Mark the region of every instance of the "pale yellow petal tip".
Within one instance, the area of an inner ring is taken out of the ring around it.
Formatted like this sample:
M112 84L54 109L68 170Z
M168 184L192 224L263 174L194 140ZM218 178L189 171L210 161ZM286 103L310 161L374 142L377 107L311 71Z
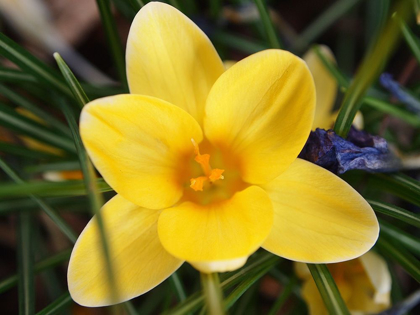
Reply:
M189 262L193 267L201 272L206 273L223 272L227 272L236 270L244 266L248 258L249 257L244 257L240 258L227 260L214 261L200 262Z

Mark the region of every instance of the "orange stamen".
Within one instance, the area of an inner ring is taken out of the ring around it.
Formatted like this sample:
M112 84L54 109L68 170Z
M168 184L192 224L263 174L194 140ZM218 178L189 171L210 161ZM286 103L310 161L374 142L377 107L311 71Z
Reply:
M195 178L190 179L191 183L190 187L196 191L203 191L204 182L208 181L212 183L220 179L224 179L222 173L225 171L221 169L212 169L210 165L210 154L205 154L201 155L200 153L198 144L192 138L191 140L194 146L195 160L198 164L199 163L205 175Z

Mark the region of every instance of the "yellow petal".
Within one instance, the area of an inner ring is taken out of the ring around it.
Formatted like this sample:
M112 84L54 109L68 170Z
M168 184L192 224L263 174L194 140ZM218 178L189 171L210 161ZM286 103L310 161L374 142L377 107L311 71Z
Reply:
M204 261L195 262L189 261L190 264L195 268L201 272L206 273L223 272L227 272L236 270L244 266L248 258L248 255L247 257L243 257L234 259L227 260L213 261L208 262Z
M351 296L347 302L347 306L352 312L352 314L376 314L386 309L387 305L376 303L374 299L375 291L370 281L365 274L359 275L351 277L349 280L350 285L354 288Z
M73 250L70 260L68 272L68 284L70 293L73 299L78 303L85 306L104 306L128 300L149 291L170 276L183 263L166 252L160 243L157 232L157 221L161 211L141 208L117 195L102 208L102 215L106 229L112 264L114 271L118 295L118 301L112 300L109 288L99 232L95 217L90 221L80 236Z
M237 61L233 60L227 60L223 61L223 62L225 70L227 70L237 63Z
M255 54L240 61L227 70L216 82L209 95L206 105L206 115L204 119L204 131L208 139L217 147L229 150L229 156L234 156L240 168L243 179L249 183L258 184L265 183L275 178L290 165L300 152L308 137L312 124L315 102L315 91L313 81L307 66L302 60L288 52L280 50L267 50Z
M158 209L170 206L177 202L182 195L183 187L179 181L179 172L182 167L181 157L189 152L193 152L191 137L199 143L202 139L202 133L198 124L188 113L177 107L158 99L146 96L134 95L118 95L96 100L85 106L81 114L80 129L83 142L93 162L98 170L111 187L128 200L140 206L152 209Z
M309 278L303 283L301 291L303 299L304 299L307 305L309 312L310 315L328 315L328 312L322 299L321 295L320 295L316 285L312 278Z
M263 245L264 248L278 255L292 260L311 263L329 263L345 261L358 257L368 251L378 239L379 227L375 214L367 202L349 185L338 177L326 170L307 161L297 159L288 170L270 183L263 186L269 194L274 206L274 223L270 234Z
M223 64L213 46L205 34L187 17L176 9L163 3L151 2L143 7L136 16L132 24L128 37L126 54L127 68L127 74L131 93L154 96L167 101L182 108L190 113L201 124L206 99L209 92L216 79L224 72Z
M266 193L260 187L252 186L242 191L237 193L230 199L206 205L200 205L189 202L185 202L176 207L163 210L158 223L158 229L160 240L167 251L178 258L192 262L192 264L216 262L221 266L219 271L226 268L226 264L220 262L235 259L242 259L248 256L258 248L267 236L272 225L273 213L271 202ZM240 267L239 260L236 265Z
M364 268L367 275L375 290L373 297L374 302L378 304L382 304L385 309L390 305L391 277L386 263L383 258L372 251L370 251L359 258Z
M337 82L324 65L312 48L303 57L311 72L315 83L316 91L316 109L312 129L321 128L326 129L330 129L333 122L331 115L336 97L337 89ZM326 57L335 63L335 59L333 54L327 46L319 45L320 49Z
M293 266L294 268L295 273L299 279L300 279L304 280L312 277L309 269L305 263L294 262Z

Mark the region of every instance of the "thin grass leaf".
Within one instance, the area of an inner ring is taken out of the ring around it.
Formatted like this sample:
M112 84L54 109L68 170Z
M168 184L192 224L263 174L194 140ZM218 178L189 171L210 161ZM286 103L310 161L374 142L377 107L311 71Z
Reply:
M61 314L64 310L68 308L68 306L72 303L72 299L69 293L68 292L62 295L52 303L50 304L45 308L36 314L39 315L50 315Z
M412 212L391 204L386 203L374 200L366 199L375 211L395 218L412 225L420 228L420 216Z
M390 0L383 0L379 1L375 0L366 1L366 8L367 13L365 14L366 28L366 46L368 47L368 51L373 48L375 42L379 37L385 26L389 16L389 10L391 5Z
M371 51L365 57L353 81L346 92L334 127L334 131L343 138L346 138L355 116L361 105L364 97L368 89L378 77L395 46L399 36L399 28L395 19L390 19L384 31ZM411 6L411 0L402 0L397 3L395 10L402 18L408 16Z
M211 36L213 42L225 46L229 47L236 50L239 50L247 54L252 54L270 48L266 44L262 43L246 38L241 35L231 34L227 32L223 31L215 31Z
M334 77L341 88L347 89L349 85L349 81L340 71L336 65L331 62L331 60L324 55L319 45L314 45L311 49L315 52L318 57L322 62L326 68Z
M369 96L365 96L363 99L363 105L373 108L385 114L389 114L402 120L411 125L415 127L420 127L420 117L411 112L406 109L382 100ZM335 64L334 64L323 54L318 45L316 45L312 48L317 55L320 59L328 71L333 75L340 87L343 92L347 90L350 83L348 78L342 74Z
M106 37L110 48L112 57L114 61L119 78L122 83L127 90L127 84L125 66L125 61L124 52L118 33L118 29L112 14L111 8L111 4L109 0L96 0L100 13L103 26L105 30Z
M132 303L130 302L132 301L128 301L123 304L125 310L128 315L137 315L139 314Z
M220 0L211 0L209 1L210 11L211 15L213 19L217 19L220 15L222 8L222 1Z
M305 50L307 46L319 37L323 33L334 23L338 20L349 11L357 4L362 0L338 0L326 10L309 25L300 35L297 42L295 44L293 50L297 50L301 52Z
M181 7L177 0L168 0L168 3L172 6L176 8L181 11L182 11Z
M118 11L129 21L132 21L138 11L138 9L137 9L130 4L130 1L124 0L113 0L113 3Z
M186 295L185 290L179 277L176 271L171 275L170 279L171 283L177 294L179 301L182 302L186 299Z
M232 307L241 296L257 281L261 279L263 275L267 274L275 265L268 265L263 268L253 275L249 277L238 285L229 295L225 300L225 309L227 310Z
M9 199L19 197L26 197L31 194L41 197L68 196L82 196L87 195L87 190L83 180L70 180L72 181L55 182L43 181L27 182L23 184L0 184L0 199ZM96 184L100 193L113 191L107 183L102 179L97 179Z
M385 114L389 114L402 120L414 127L419 128L420 126L420 117L411 112L406 109L384 101L367 96L363 100L363 105L377 110Z
M34 273L36 274L49 269L57 266L70 259L71 251L72 250L68 249L52 256L41 260L34 265ZM16 274L0 281L0 294L12 288L18 284L18 275Z
M29 148L18 145L2 142L0 140L0 152L32 159L42 159L56 157L56 156L52 154L47 152L30 149Z
M0 82L15 83L19 84L22 83L28 83L32 84L38 82L32 75L25 73L20 70L3 67L0 67Z
M297 285L298 279L296 276L292 276L287 284L284 288L279 296L275 302L268 315L274 315L278 314L282 307L288 299L292 293L296 285Z
M39 205L40 207L62 232L63 234L67 236L69 240L73 243L75 243L77 239L77 235L75 233L70 227L65 220L64 220L58 215L54 209L53 209L42 200L38 198L31 194L30 193L29 198ZM14 181L19 184L24 184L25 182L18 176L16 172L14 172L12 168L0 158L0 168Z
M19 106L28 110L32 113L37 116L41 119L48 125L54 128L61 133L65 135L70 135L70 131L67 126L60 121L56 118L40 108L39 106L29 101L27 97L24 97L20 94L14 91L3 85L0 85L0 94L7 98L12 102Z
M65 136L56 133L41 124L30 119L18 113L6 105L0 103L0 123L1 125L18 133L23 134L51 145L64 150L71 153L75 153L75 147L71 140Z
M237 271L229 273L225 275L225 279L221 281L221 286L223 290L227 290L236 284L246 280L251 277L262 269L268 268L269 270L273 266L279 261L279 257L266 253L260 255L246 266ZM188 297L184 302L180 303L174 308L165 313L167 315L183 315L197 310L204 305L204 297L202 292L197 292ZM272 266L269 269L268 266ZM261 277L264 275L260 275Z
M80 163L77 161L72 160L70 161L62 161L58 162L46 163L35 165L30 165L25 167L24 170L29 173L33 173L51 171L67 171L80 170Z
M16 212L27 211L40 211L39 205L30 199L13 199L9 200L4 200L0 201L0 216L8 215ZM80 213L86 213L87 211L85 207L87 203L85 198L79 198L71 197L71 204L68 197L54 197L46 199L46 202L51 206L60 206L59 211L70 211L73 213L79 212Z
M115 280L110 255L109 247L106 235L106 228L104 224L100 210L103 204L103 199L98 186L94 169L81 140L77 124L72 112L63 99L60 103L63 111L73 135L75 145L76 145L78 156L88 194L92 214L96 216L96 220L99 231L106 271L108 279L109 288L111 293L111 299L118 300L118 293L116 290Z
M388 238L381 236L377 242L377 246L381 251L382 254L390 258L396 262L413 278L418 282L420 282L420 264L419 260L410 253L402 248L394 245Z
M414 253L420 256L420 239L402 230L387 222L383 220L379 220L381 229L381 233L390 239Z
M377 174L371 175L370 180L369 186L375 189L384 189L416 205L420 206L420 183L414 179L402 173L393 173L389 174Z
M404 38L411 51L419 64L420 64L420 40L411 30L405 22L401 19L397 17L399 25Z
M133 9L134 10L137 12L138 11L144 6L144 2L141 0L124 0L129 3Z
M19 299L19 315L30 315L34 314L35 308L35 294L34 271L34 258L32 216L28 213L23 212L19 214L18 227L18 277Z
M2 33L0 33L0 54L14 63L20 67L20 68L46 84L62 94L67 96L71 96L71 92L63 82L57 72L32 55L19 45Z
M326 265L322 264L307 264L308 267L315 282L326 307L330 314L341 315L341 314L350 315L350 314L344 302L332 276L331 275Z
M54 57L58 65L60 70L75 98L81 108L83 108L84 105L89 102L89 100L87 96L83 90L80 84L68 66L62 58L58 53L54 53Z
M271 48L280 49L282 46L278 37L275 30L274 25L273 25L268 12L268 9L264 1L265 0L254 0L255 3L258 9L260 17L264 27L265 33L266 31L267 40L271 47Z

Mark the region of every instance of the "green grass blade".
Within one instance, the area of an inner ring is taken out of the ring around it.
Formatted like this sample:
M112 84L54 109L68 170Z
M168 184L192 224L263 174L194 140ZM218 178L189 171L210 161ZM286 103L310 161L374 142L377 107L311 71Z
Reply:
M71 153L75 153L75 147L71 140L65 136L55 133L46 127L41 124L30 119L18 113L12 109L5 105L0 103L0 124L5 127L19 133L23 134L51 145L64 150Z
M210 11L211 15L213 19L217 19L220 15L220 13L222 9L222 1L220 0L211 0L209 1Z
M227 290L236 284L246 281L250 277L252 277L255 273L259 273L260 269L268 268L268 271L273 266L279 261L279 257L266 253L264 253L250 263L246 266L237 271L233 272L227 274L225 279L221 282L221 286L223 290ZM184 315L190 312L194 312L204 305L204 297L202 292L197 292L188 297L184 302L180 303L173 309L165 313L167 315ZM269 269L268 266L272 266ZM263 276L261 273L261 277Z
M375 189L384 189L416 205L420 206L420 183L414 179L402 173L394 173L390 174L376 174L372 175L371 179L373 179L372 184L369 185Z
M82 196L87 194L87 190L83 180L70 180L72 181L55 182L43 181L27 182L23 184L0 184L0 199L9 199L19 197L26 197L31 194L41 197L68 196ZM96 180L99 192L107 192L112 191L112 188L101 179Z
M409 111L404 108L396 106L396 105L371 97L366 96L363 100L363 105L377 110L383 113L391 115L400 119L404 121L414 127L419 128L420 126L420 117Z
M333 76L336 80L340 87L343 88L347 89L349 85L349 81L340 71L335 64L332 63L330 59L325 56L322 51L318 45L314 45L311 49L315 52L318 57L322 62L326 68Z
M58 215L54 209L53 209L42 200L32 195L29 195L30 199L31 199L40 206L40 207L57 226L68 238L71 242L75 243L77 239L77 236L67 223ZM24 184L24 182L12 169L9 165L7 165L0 157L0 168L13 180L19 184Z
M338 0L326 10L301 33L296 44L294 45L294 49L301 52L305 50L307 46L320 36L324 32L335 22L354 7L358 3L362 0Z
M268 13L268 9L264 1L265 0L254 0L255 3L258 9L260 17L262 21L266 34L269 45L270 44L271 48L280 49L282 46L278 37L276 33L276 31Z
M211 36L212 41L221 45L229 47L236 50L239 50L247 54L252 54L269 48L269 46L264 43L257 42L244 37L240 35L231 34L227 32L223 31L215 31Z
M323 300L326 307L330 314L341 315L341 314L350 315L350 314L344 302L332 276L331 275L326 265L322 264L307 264L307 265L318 288L320 294Z
M27 158L36 159L49 158L56 157L56 156L52 154L47 152L30 149L29 148L18 145L2 142L0 140L0 152L23 157Z
M178 272L176 272L171 275L170 280L172 284L172 285L176 292L179 300L181 302L185 300L186 299L186 295L185 290L179 277L177 273Z
M25 167L24 170L29 173L33 173L51 171L67 171L80 170L80 164L79 162L74 160L69 160L71 161L62 161L58 162L46 163L34 165L30 165Z
M420 255L420 239L402 230L387 222L383 220L379 220L382 234L383 235L393 240L397 243L401 245L415 254Z
M274 315L278 314L282 307L288 299L289 298L298 282L298 280L296 276L294 276L289 279L289 281L282 291L268 314L269 315Z
M73 135L75 145L76 145L78 155L90 203L92 214L96 216L96 220L99 231L106 271L108 279L109 288L111 293L111 299L118 299L118 293L116 288L115 281L108 242L106 236L106 228L104 224L100 210L103 204L103 199L97 184L94 168L90 160L84 147L78 130L78 126L72 112L64 101L60 104Z
M379 34L383 31L389 16L389 11L391 4L391 0L383 0L379 1L373 0L368 0L370 1L365 1L366 5L365 21L366 35L366 46L369 48L366 50L370 50L374 46L375 42L379 37Z
M420 228L420 217L419 215L394 205L374 200L369 200L370 199L367 200L372 207L375 211L395 218L412 225Z
M35 274L54 267L66 261L70 258L71 251L70 249L61 252L50 257L44 259L38 262L34 266L34 272ZM0 294L12 288L18 284L18 275L16 274L0 281Z
M34 271L34 259L33 236L33 226L32 228L33 220L31 214L23 212L19 214L18 231L18 277L19 299L19 314L24 315L30 315L34 314L35 306L35 294Z
M32 84L38 82L32 75L22 72L21 70L13 69L5 67L0 67L0 82L15 83L19 84L22 83L28 83Z
M68 308L68 306L72 303L72 299L69 293L66 293L62 295L52 303L50 304L45 308L36 314L39 315L52 315L61 314L64 310Z
M420 117L402 107L398 107L397 105L369 96L365 96L363 99L363 105L373 108L383 113L391 115L398 118L415 127L420 127ZM342 91L346 91L350 83L348 78L343 75L336 65L331 62L322 52L319 47L316 45L312 48L322 62L326 68L336 80L340 87Z
M368 89L378 77L396 44L399 36L399 28L395 19L390 19L384 31L370 52L365 57L353 81L346 92L333 130L341 137L346 138L355 116L361 105L364 97ZM411 0L402 0L397 3L396 12L402 17L407 16L411 6Z
M236 301L257 281L259 280L272 269L275 265L270 264L261 269L257 272L240 283L229 295L225 300L225 308L226 310L233 306Z
M137 315L139 314L132 303L130 301L123 303L125 310L128 315Z
M0 94L7 98L12 102L19 106L28 110L37 116L41 119L48 125L63 133L61 134L70 135L70 131L66 125L65 125L56 118L40 108L39 106L29 101L27 97L24 97L20 94L10 89L3 85L0 85Z
M60 70L75 98L81 108L83 108L84 105L89 102L89 100L87 96L83 90L80 84L68 66L64 61L60 55L58 53L54 53L54 57L58 65Z
M390 258L396 262L409 274L418 282L420 282L420 264L419 260L410 253L400 247L395 246L394 244L385 237L381 236L377 242L377 246L381 251L382 254Z
M59 92L67 96L71 96L71 92L62 81L58 73L38 59L24 49L5 35L2 33L0 33L0 54L11 61L17 65L23 70L27 72L54 89Z
M408 26L403 20L399 19L398 20L401 31L405 40L414 56L419 64L420 64L420 41L418 37L412 32Z
M117 31L118 29L112 14L111 8L111 4L109 0L96 0L100 13L103 26L105 30L106 36L116 68L117 72L122 83L126 88L127 86L125 66L125 60L124 51Z

